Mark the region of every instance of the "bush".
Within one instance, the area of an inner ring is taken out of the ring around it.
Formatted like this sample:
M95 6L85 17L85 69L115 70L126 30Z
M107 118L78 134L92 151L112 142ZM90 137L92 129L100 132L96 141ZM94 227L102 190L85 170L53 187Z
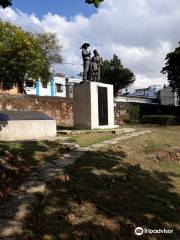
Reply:
M130 105L127 110L127 111L129 114L129 121L128 119L129 123L137 123L139 119L139 115L140 109L138 105Z
M149 124L155 124L167 126L168 125L175 125L177 122L177 118L176 116L168 115L145 115L147 116L143 116L142 119L142 123Z

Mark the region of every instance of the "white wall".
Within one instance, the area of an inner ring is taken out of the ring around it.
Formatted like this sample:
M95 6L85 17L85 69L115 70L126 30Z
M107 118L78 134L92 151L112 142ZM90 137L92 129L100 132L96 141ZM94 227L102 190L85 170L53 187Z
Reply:
M179 100L178 96L176 92L175 91L174 95L171 87L166 87L168 88L165 88L160 91L160 97L162 106L163 105L170 105L179 106Z
M115 102L127 102L142 103L148 103L146 104L151 103L153 102L151 101L153 100L144 98L132 97L119 96L115 98Z
M14 121L2 122L2 127L4 122L4 126L0 132L0 140L3 141L31 140L42 139L46 139L57 136L56 135L56 120L17 120L19 121L12 120Z
M82 79L72 78L58 77L54 77L54 87L53 85L54 92L54 96L63 97L73 97L73 85L82 81ZM40 81L39 86L39 96L51 96L51 85L50 81L47 85L47 88L43 87L43 85ZM25 88L28 95L36 95L36 87L34 83L34 87L27 87ZM62 91L58 92L57 84L60 84L61 86L61 90ZM66 80L67 78L67 82Z
M54 90L55 96L64 97L66 97L66 79L62 77L54 77L54 82L55 86L54 84ZM55 84L61 84L62 85L61 89L62 87L62 91L60 92L57 91L57 85Z

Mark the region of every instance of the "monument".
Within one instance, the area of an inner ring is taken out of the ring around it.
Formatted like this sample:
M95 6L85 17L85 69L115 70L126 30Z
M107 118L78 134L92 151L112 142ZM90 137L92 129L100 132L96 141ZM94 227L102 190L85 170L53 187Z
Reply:
M97 50L93 50L93 56L91 59L91 52L89 51L90 43L84 43L81 47L82 51L83 67L83 81L79 84L74 85L74 125L75 127L95 129L98 128L115 128L114 121L114 102L113 89L113 85L107 84L100 82L100 74L101 58Z
M39 111L0 111L0 140L3 141L8 141L27 140L31 140L46 139L57 136L56 135L56 120L55 120L44 113Z

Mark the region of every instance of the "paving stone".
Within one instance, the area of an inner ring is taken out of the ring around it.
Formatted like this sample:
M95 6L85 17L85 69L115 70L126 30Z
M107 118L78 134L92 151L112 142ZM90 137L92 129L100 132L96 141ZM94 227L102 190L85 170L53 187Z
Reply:
M78 149L80 146L79 144L75 143L63 143L62 145L66 147L70 150Z
M43 174L57 173L58 173L58 172L63 170L62 167L63 166L56 166L55 163L53 168L48 168L44 169L41 173L40 171L40 175Z
M108 147L108 144L104 143L97 143L99 144L94 144L90 147L97 149L101 148L105 148Z
M132 128L124 128L121 130L125 133L131 133L136 131L136 129Z
M67 165L71 164L75 162L74 161L77 159L62 159L64 160L60 159L56 159L58 160L54 160L53 162L56 166L64 168L63 167L69 166Z
M72 151L69 153L63 154L63 157L69 159L77 159L83 156L85 154L83 152L77 151Z
M16 220L10 220L12 221L4 222L4 224L2 224L2 228L0 230L0 238L1 236L3 240L8 239L8 240L10 239L6 237L10 237L17 234L18 235L22 234L23 230L22 225L22 223ZM14 238L17 240L18 240L18 238Z
M21 204L25 203L30 205L35 204L35 203L37 200L36 196L31 194L25 193L23 191L23 194L20 194L18 198L18 199L20 203Z
M55 173L50 175L44 174L46 175L41 175L40 180L43 182L47 183L53 180L53 178L54 180L57 174Z
M38 169L41 170L48 168L53 168L54 166L53 162L49 162L51 163L46 163L41 167Z
M117 142L119 141L114 139L112 140L108 140L103 142L103 144L110 144L111 145L119 143Z
M28 193L36 193L41 192L41 193L45 191L45 183L41 181L37 181L33 182L35 181L31 181L29 182L25 182L25 183L21 185L20 190L23 191L27 192Z
M101 143L93 144L91 147L95 149L105 148L109 146L107 145L114 145L118 143L119 141L123 140L130 139L137 136L149 133L151 133L151 131L150 130L146 130L137 132L135 132L135 129L128 128L126 129L122 129L123 131L128 132L128 133L119 137L114 138L110 140L107 140Z
M118 134L117 135L119 134L126 133L131 133L136 131L136 129L130 128L123 128L121 129L116 129L112 130L113 135L114 134Z
M31 175L33 176L29 176L27 179L27 180L32 181L39 181L39 176L37 175Z

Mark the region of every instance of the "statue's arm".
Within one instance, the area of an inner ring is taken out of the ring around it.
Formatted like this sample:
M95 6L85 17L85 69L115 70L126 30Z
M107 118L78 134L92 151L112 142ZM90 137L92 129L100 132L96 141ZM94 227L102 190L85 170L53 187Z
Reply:
M82 50L82 54L84 57L88 57L91 56L91 53L86 50Z

